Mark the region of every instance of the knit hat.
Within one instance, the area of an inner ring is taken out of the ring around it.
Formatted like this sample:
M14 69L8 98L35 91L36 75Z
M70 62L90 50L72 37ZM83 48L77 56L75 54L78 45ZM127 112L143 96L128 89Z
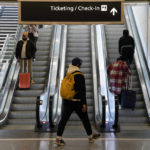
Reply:
M28 37L28 32L23 32L22 34L23 36Z
M81 65L82 64L82 60L79 58L77 57L72 60L72 65L77 66L77 65Z
M123 34L124 36L128 36L129 35L129 31L127 30L123 30Z

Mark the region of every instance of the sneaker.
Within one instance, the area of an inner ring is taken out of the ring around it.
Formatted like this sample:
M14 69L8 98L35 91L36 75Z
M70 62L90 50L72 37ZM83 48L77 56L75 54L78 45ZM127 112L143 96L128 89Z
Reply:
M54 141L54 145L55 144L59 146L64 146L65 144L64 140L62 139L55 138L57 139Z
M89 143L94 143L95 140L99 138L100 138L100 134L93 134L93 136L89 138Z

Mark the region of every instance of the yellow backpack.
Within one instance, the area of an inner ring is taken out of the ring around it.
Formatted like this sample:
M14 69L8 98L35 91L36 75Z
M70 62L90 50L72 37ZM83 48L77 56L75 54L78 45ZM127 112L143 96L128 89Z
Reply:
M71 74L69 73L68 72L63 80L62 79L60 90L60 94L63 99L69 100L73 99L76 93L77 93L74 89L75 79L74 81L74 76L78 74L84 75L80 72L76 72Z

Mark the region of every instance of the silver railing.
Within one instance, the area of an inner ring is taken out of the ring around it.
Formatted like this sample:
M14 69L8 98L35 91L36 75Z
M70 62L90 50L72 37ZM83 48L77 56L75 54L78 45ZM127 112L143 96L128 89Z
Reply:
M111 91L110 93L109 87L107 71L107 51L106 40L104 28L104 25L97 25L97 27L96 27L99 41L98 45L99 49L99 56L98 54L99 60L98 58L99 62L100 70L101 88L101 93L104 97L105 95L105 100L106 100L108 105L106 105L106 123L111 122L113 122L115 119L115 97L113 93Z
M145 100L146 108L148 113L148 117L150 121L150 77L148 71L147 63L145 59L143 49L138 32L135 20L133 13L132 8L131 6L126 6L125 9L125 17L127 24L127 26L131 36L133 36L135 40L135 46L136 44L134 58L136 67L137 69L138 74L141 85L142 90L144 99Z
M17 81L20 67L19 68L19 64L17 64L17 61L15 57L13 52L12 55L12 56L10 60L9 61L9 65L7 69L8 70L5 70L6 75L4 77L6 78L2 81L4 81L2 88L1 86L0 97L0 125L3 125L7 119L9 110L11 105L12 100ZM20 31L21 33L21 27L17 35L14 38L14 35L9 35L8 44L5 46L7 47L6 50L6 52L9 47L9 40L11 44L13 44L14 47L12 48L15 53L16 43L17 45L17 39L19 39L21 34Z
M92 67L93 83L94 99L95 121L97 127L100 127L100 125L102 122L102 112L103 114L102 109L103 109L102 105L103 105L101 92L100 85L101 87L100 76L100 67L98 61L99 63L99 59L98 57L100 50L99 52L98 42L99 44L97 34L96 27L95 25L91 25L91 43L92 49L91 47L92 61Z
M42 100L42 105L40 105L40 121L49 121L49 103L51 99L50 97L54 98L53 97L54 95L56 90L57 80L58 65L59 59L59 53L61 46L60 48L61 36L61 27L62 29L61 25L55 25L54 28L53 36L52 40L52 44L50 50L51 51L50 56L50 60L48 82L46 89L45 87L45 92L40 96L40 100Z
M52 116L54 124L58 124L59 119L60 120L62 108L62 99L60 95L60 88L61 82L64 77L65 71L65 65L66 53L66 49L67 33L67 26L65 25L63 25L62 34L61 40L62 39L61 45L60 60L59 64L60 68L59 66L58 78L58 82L54 97L53 98L53 105Z
M9 68L11 64L13 57L14 53L12 51L12 57L6 59L5 57L6 55L7 49L10 47L11 43L15 43L17 42L16 39L15 39L10 35L8 35L6 41L2 50L1 56L0 59L0 64L2 68L1 67L0 74L0 80L1 78L0 87L0 91L4 89L3 88L5 81L7 77L7 74L9 70ZM15 44L13 48L12 46L12 49L15 49Z
M1 51L0 52L0 63L2 63L3 59L7 49L7 44L9 40L8 41L9 35L10 34L6 34L5 40Z
M19 25L16 31L16 34L15 35L7 34L2 50L0 54L0 66L2 67L0 71L0 80L1 78L0 87L0 92L3 88L3 86L7 77L8 72L14 56L16 44L20 37L22 33L22 27L23 26ZM11 47L12 51L12 55L11 57L7 59L5 58L6 54L10 47Z

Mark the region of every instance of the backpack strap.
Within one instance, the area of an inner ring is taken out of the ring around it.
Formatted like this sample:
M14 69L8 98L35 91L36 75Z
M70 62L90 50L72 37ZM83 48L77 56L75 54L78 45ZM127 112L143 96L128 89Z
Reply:
M75 76L75 75L79 74L83 76L84 76L82 72L76 71L72 73L71 74Z

